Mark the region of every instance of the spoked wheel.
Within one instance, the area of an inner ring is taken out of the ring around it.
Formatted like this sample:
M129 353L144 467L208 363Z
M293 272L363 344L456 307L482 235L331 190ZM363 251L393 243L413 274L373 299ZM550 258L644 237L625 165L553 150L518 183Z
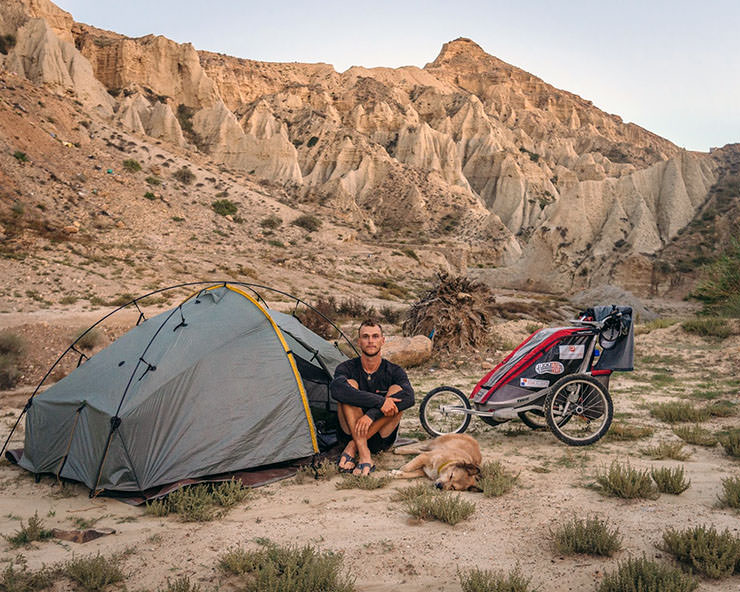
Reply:
M424 398L419 408L420 421L424 429L433 437L451 433L463 433L468 427L472 417L464 411L471 409L468 397L455 387L443 386L431 390Z
M544 412L537 410L531 410L518 413L519 419L528 427L534 430L540 430L548 428Z
M586 374L575 374L561 379L553 385L552 389L546 398L544 408L545 417L548 427L557 438L571 446L582 446L592 444L604 436L608 430L613 418L613 404L607 389L597 380Z

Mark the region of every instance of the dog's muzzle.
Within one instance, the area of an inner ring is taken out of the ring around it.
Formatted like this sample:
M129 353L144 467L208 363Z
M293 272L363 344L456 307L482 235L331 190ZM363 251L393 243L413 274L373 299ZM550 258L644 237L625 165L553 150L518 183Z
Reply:
M440 489L440 490L443 489L443 485L440 481L434 483L435 488Z

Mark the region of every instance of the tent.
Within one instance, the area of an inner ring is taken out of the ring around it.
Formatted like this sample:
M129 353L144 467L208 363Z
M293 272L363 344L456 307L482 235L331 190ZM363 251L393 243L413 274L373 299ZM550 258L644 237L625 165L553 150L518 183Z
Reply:
M27 404L25 442L19 465L36 474L51 473L61 478L83 482L92 492L140 492L172 482L244 469L311 456L319 451L319 439L311 408L331 410L327 387L337 365L346 358L338 348L304 327L295 317L269 309L241 285L222 283L199 290L179 306L140 323Z

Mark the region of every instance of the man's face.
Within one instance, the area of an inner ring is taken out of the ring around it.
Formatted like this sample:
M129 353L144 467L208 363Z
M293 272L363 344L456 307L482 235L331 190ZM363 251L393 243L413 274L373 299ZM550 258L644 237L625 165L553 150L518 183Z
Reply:
M379 326L363 326L360 330L358 340L360 349L364 355L371 357L379 354L385 341L384 337Z

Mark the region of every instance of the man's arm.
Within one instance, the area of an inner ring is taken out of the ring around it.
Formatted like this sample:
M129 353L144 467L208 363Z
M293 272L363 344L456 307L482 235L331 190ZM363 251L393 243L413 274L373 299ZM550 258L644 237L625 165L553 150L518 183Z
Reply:
M388 397L394 399L396 409L400 412L413 406L415 402L414 396L414 392L406 373L400 366L391 365L391 377L393 384L389 387L389 391ZM366 413L373 421L381 418L384 414L380 408L369 409Z
M385 401L385 397L381 395L358 389L348 383L348 379L353 378L341 365L337 367L334 380L330 383L330 391L332 398L339 402L366 409L371 408L380 408Z

